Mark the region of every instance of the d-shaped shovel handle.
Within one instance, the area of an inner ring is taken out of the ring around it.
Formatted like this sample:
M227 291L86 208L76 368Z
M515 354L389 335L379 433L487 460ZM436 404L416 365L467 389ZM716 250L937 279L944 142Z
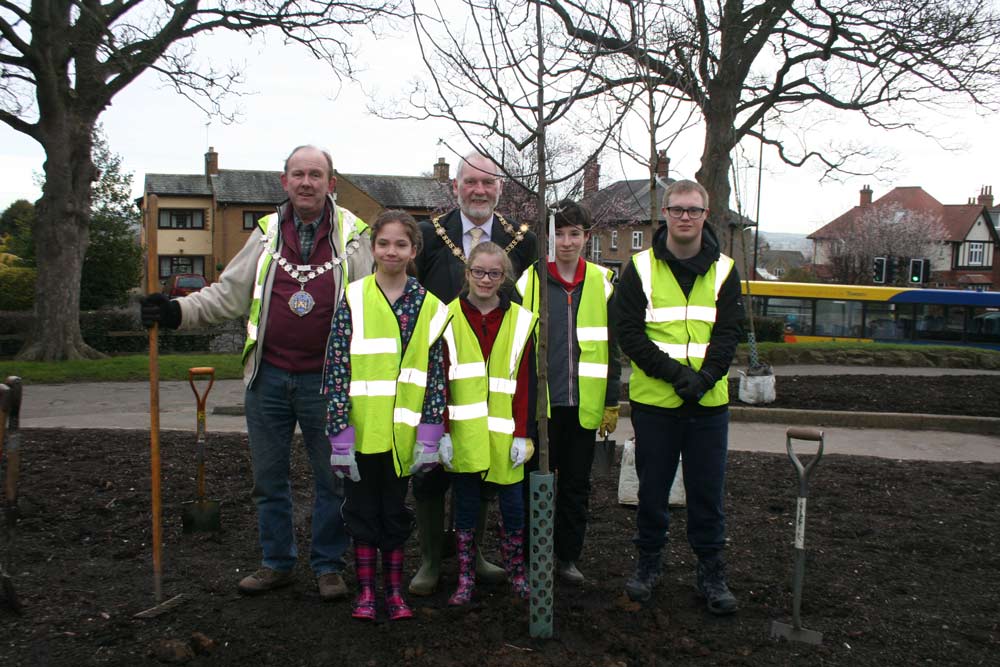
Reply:
M786 430L786 447L788 455L797 471L799 483L799 496L805 498L808 494L808 480L813 469L822 457L824 446L824 435L823 430L793 427ZM804 465L796 454L793 447L793 440L799 440L814 441L818 443L815 455Z
M189 369L189 383L196 397L197 405L199 413L204 413L206 403L208 394L214 384L215 376L215 369L212 367L194 367ZM206 376L210 381L202 394L195 383L196 378L201 378Z

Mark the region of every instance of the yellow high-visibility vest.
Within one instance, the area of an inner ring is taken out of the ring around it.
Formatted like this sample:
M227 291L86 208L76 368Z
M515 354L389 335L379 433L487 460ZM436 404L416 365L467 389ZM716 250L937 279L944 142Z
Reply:
M517 388L517 376L523 354L533 333L537 317L528 310L512 303L505 314L488 359L484 359L478 340L464 313L459 298L449 305L451 320L443 335L449 347L448 387L449 428L453 444L452 470L456 472L484 472L486 481L509 484L523 480L523 465L513 469L510 459L510 450L514 435L513 401Z
M725 255L720 256L705 275L698 275L690 292L686 297L667 263L656 259L650 249L633 255L632 261L637 271L647 301L645 332L652 342L661 350L677 361L698 371L703 364L716 318L716 305L719 293L734 265L733 259ZM630 399L643 404L669 408L679 407L684 403L668 382L648 376L632 361L633 372L629 384ZM705 406L720 406L728 403L728 378L722 377L699 399L699 404Z
M417 427L421 419L427 383L429 352L432 345L440 338L449 319L448 308L431 293L427 292L405 351L401 353L402 345L398 321L388 301L377 285L374 274L348 284L345 297L351 309L352 331L351 341L350 422L356 431L355 450L360 453L370 454L392 451L397 476L408 476L415 459L414 449Z
M609 352L608 317L608 302L613 292L612 271L586 261L584 279L575 325L576 338L580 348L580 356L578 369L579 389L579 422L583 428L594 429L599 428L604 412L607 384ZM537 314L539 309L539 282L534 264L521 275L515 286L521 295L523 305Z

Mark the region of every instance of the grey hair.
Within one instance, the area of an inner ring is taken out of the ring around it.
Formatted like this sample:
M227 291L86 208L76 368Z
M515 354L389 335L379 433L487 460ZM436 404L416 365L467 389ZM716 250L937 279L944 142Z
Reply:
M464 168L472 158L481 158L492 163L495 169L497 169L496 162L491 158L476 151L472 151L461 158L457 167L455 181L461 181ZM500 173L494 173L490 175L500 178Z
M328 177L332 177L334 172L331 153L327 150L311 144L306 144L295 147L285 159L283 173L287 175L289 162L294 155L299 151L305 149L313 149L321 152L327 162L328 170Z

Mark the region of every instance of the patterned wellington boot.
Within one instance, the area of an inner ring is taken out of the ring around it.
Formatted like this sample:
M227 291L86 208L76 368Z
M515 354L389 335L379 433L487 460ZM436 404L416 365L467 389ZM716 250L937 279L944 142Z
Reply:
M375 588L375 574L377 550L374 545L361 542L355 542L355 565L357 576L359 593L352 607L352 617L361 620L374 621L376 617Z
M401 546L391 551L382 553L383 573L383 579L387 612L390 620L399 620L413 617L413 612L401 595L404 550Z
M476 570L476 548L473 530L456 530L457 554L459 566L458 587L447 603L452 606L462 606L468 604L471 600L475 586Z
M520 599L527 600L530 596L530 587L527 580L524 553L524 529L519 529L510 531L503 531L502 547L505 563L512 589Z

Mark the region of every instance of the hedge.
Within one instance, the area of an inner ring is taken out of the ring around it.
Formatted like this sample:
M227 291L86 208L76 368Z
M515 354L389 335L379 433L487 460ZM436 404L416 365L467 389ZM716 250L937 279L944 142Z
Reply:
M24 267L13 267L0 265L0 311L29 311L33 309L35 288L37 273L36 269Z

